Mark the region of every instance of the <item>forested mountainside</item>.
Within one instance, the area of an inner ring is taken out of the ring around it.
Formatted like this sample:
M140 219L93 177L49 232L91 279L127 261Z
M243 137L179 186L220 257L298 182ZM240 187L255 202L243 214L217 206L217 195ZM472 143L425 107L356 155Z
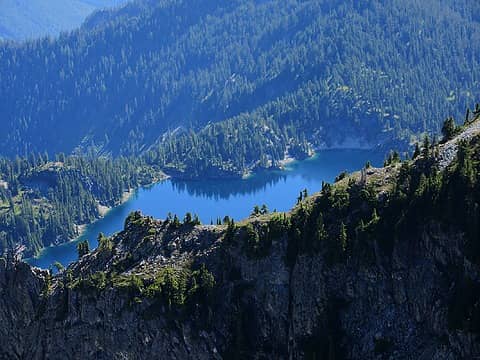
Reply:
M55 159L49 159L48 154L17 159L13 161L0 158L0 254L8 248L22 249L23 254L28 257L35 254L44 247L69 241L79 235L79 225L89 224L100 217L102 207L110 207L118 205L125 193L142 185L150 184L163 178L164 174L159 170L139 160L120 158L114 160L103 158L58 155Z
M297 206L290 212L259 215L238 223L228 220L224 226L203 226L190 221L158 221L133 212L126 220L124 230L111 238L100 237L99 248L92 252L82 250L80 259L55 275L29 266L10 255L0 261L0 357L12 359L80 359L92 357L99 359L222 359L386 359L472 359L480 356L480 176L480 124L478 120L461 129L445 122L443 141L433 147L428 140L416 151L414 159L402 161L396 156L391 157L384 168L365 167L361 172L339 176L335 184L324 184L321 192L310 197L299 197Z
M50 0L46 1L38 0L2 0L0 3L0 40L14 40L18 41L22 40L35 39L49 35L53 36L58 35L63 31L68 31L79 27L85 19L97 9L102 9L106 7L117 6L125 2L125 0Z
M258 118L278 128L281 136L289 126L299 132L291 141L293 148L305 141L315 146L338 144L354 136L358 142L370 145L399 140L409 142L410 134L437 130L445 113L463 118L465 110L479 96L480 4L467 0L385 1L251 0L218 1L210 0L164 0L160 1L139 1L118 12L103 12L89 19L82 29L54 40L45 39L25 44L3 44L0 48L0 111L3 130L0 135L0 154L11 155L48 151L50 155L94 146L101 151L114 154L136 154L180 131L208 132L208 124L226 121L234 127L250 128L257 133L265 128L251 126ZM236 142L235 133L222 137L229 147ZM215 147L218 139L205 137L208 147ZM276 146L266 153L267 158L276 156Z
M64 243L79 235L79 225L87 225L98 219L102 214L101 208L118 205L125 193L138 187L155 183L170 175L175 179L206 177L215 178L237 178L253 170L277 168L286 151L299 158L309 154L309 144L305 139L294 146L290 140L299 134L294 127L285 128L283 132L272 122L258 120L238 128L233 120L211 125L197 134L192 132L173 135L167 138L160 147L139 157L121 157L114 159L107 157L96 157L95 154L66 156L62 153L50 159L48 153L40 154L12 160L0 157L0 251L20 246L25 256L35 255L44 247ZM444 122L452 129L460 129L477 120L480 115L480 104L469 113L463 126L457 126L451 117ZM393 160L391 154L387 162ZM432 144L437 143L434 137ZM235 141L227 140L235 137ZM395 159L399 157L397 151Z

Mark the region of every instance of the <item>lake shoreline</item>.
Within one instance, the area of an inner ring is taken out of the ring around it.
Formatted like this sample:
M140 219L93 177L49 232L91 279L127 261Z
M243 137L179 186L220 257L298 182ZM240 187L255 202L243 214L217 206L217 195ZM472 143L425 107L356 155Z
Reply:
M42 262L48 254L52 252L50 248L65 245L70 248L75 245L67 245L70 243L74 243L82 238L86 238L86 233L89 239L94 239L99 234L94 235L93 232L99 231L104 232L101 225L93 227L92 226L111 214L114 210L116 211L122 205L129 202L133 198L137 199L137 196L134 197L135 194L141 194L145 190L149 191L155 188L156 185L170 179L172 184L176 182L182 184L180 188L176 188L174 191L181 191L178 196L182 197L182 193L200 197L205 199L210 196L206 193L202 194L201 191L195 194L195 189L199 186L201 187L202 182L209 182L213 184L219 183L212 188L218 190L218 186L223 184L223 188L232 191L238 190L239 191L236 196L248 196L249 191L264 191L265 186L271 186L272 177L270 176L276 174L282 177L286 176L289 177L291 176L296 177L295 173L300 169L308 168L308 171L330 171L327 169L334 167L338 167L336 158L339 155L335 155L335 149L326 149L312 152L310 157L298 159L287 153L281 163L281 167L278 166L265 169L259 168L249 174L249 175L246 179L239 176L235 177L209 178L185 179L174 176L165 176L160 179L149 184L142 185L137 188L131 189L123 193L121 198L115 206L105 206L99 205L99 217L89 224L76 225L79 235L74 238L64 242L46 247L40 250L38 254L28 258L27 262L30 258L35 263L40 263L44 266ZM165 205L159 204L160 209L164 208L160 214L157 213L156 217L159 218L166 215L171 208L173 212L176 212L181 215L184 210L183 208L178 212L175 208L176 204L172 203L168 203ZM255 184L262 181L265 176L269 179L257 189L261 190L249 190L246 192L242 192L239 188L244 186L240 184L245 184L245 188L250 188L248 184L251 182ZM365 149L338 149L339 154L341 154L350 150L354 152L357 150L361 152L365 152ZM340 155L342 160L338 160L342 163L343 161L348 163L351 159L352 155ZM198 210L189 201L182 202L188 206L188 212L190 209L195 212ZM359 170L365 163L356 163L353 168L350 164L350 170ZM126 208L132 207L133 210L141 210L145 209L140 204L137 208L135 204L135 209L131 205ZM313 188L309 189L309 192L314 191L319 188L321 181ZM216 199L222 201L226 199L217 195L209 195L218 198ZM292 188L297 188L303 187L303 183L298 185L300 186L293 185ZM256 195L256 198L260 203L262 195ZM227 214L229 207L227 206L224 211L223 215ZM341 171L335 170L335 176L344 169L343 166ZM121 231L121 224L118 224L118 231ZM364 159L362 161L372 156L367 156L363 155ZM292 199L296 196L296 192L291 195ZM248 217L248 213L246 211L243 217ZM314 161L317 157L319 161L318 164ZM272 209L279 208L279 206L272 206ZM122 216L125 217L128 215L123 214L124 210L122 210ZM209 218L201 219L210 222ZM371 150L373 155L376 150ZM289 199L289 196L285 196L285 199ZM241 219L238 214L236 218ZM332 178L334 178L333 174L330 174ZM239 184L234 184L236 180ZM190 185L191 190L187 190ZM307 182L310 180L301 180ZM333 151L331 155L329 151ZM359 156L353 156L357 158ZM151 214L152 209L150 211Z
M100 219L106 216L110 211L116 207L121 205L128 201L133 196L135 192L138 188L132 188L123 193L121 199L113 206L111 206L103 205L99 203L97 204L98 212L100 216L95 221ZM144 186L151 186L157 183L155 182ZM84 225L88 225L90 224L86 224ZM159 180L162 181L164 180Z
M170 177L165 177L160 180L147 185L141 186L138 188L132 188L124 192L121 199L113 206L107 206L97 203L97 207L99 216L89 223L79 224L74 224L77 235L72 238L70 238L66 241L55 244L55 243L45 247L41 248L38 253L32 256L24 259L26 260L33 259L39 259L44 251L50 248L60 246L67 244L76 242L88 229L88 227L94 224L98 221L104 218L111 211L115 208L127 202L135 193L139 188L146 186L152 186L156 184L169 178Z

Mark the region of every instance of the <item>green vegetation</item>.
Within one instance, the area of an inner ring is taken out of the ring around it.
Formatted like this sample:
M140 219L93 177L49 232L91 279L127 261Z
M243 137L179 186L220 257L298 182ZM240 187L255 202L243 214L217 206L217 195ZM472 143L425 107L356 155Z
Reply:
M219 177L239 177L254 169L262 169L279 166L280 162L284 157L287 146L291 149L295 148L295 156L302 158L306 157L310 148L305 140L299 140L299 132L292 127L282 130L273 120L243 116L232 120L209 125L197 132L192 132L168 135L160 145L147 152L144 156L148 164L159 166L167 172L178 178Z
M77 246L78 257L80 258L86 255L90 252L88 240L85 240L78 243Z
M187 212L184 218L183 223L184 225L189 226L196 226L201 225L198 215L194 214L193 216L190 212Z
M346 262L354 256L376 263L382 259L390 257L395 246L400 240L420 243L425 232L436 228L443 234L460 234L466 259L479 266L480 260L480 136L468 141L459 140L457 157L449 167L440 172L434 159L439 146L433 146L427 136L424 141L423 156L414 160L402 160L393 153L387 162L394 176L380 186L374 184L375 178L365 181L359 181L356 175L342 177L335 185L323 184L321 195L306 199L300 194L297 206L289 216L272 213L269 221L251 221L240 227L228 226L226 238L231 240L234 234L239 234L247 255L254 258L267 256L272 245L272 239L288 235L287 262L292 267L300 256L323 253L330 264ZM480 284L472 280L470 274L464 270L451 274L456 286L452 293L448 311L449 328L480 333L479 322L480 317L479 304ZM375 352L380 355L393 346L388 338L375 339ZM462 127L455 127L455 133L462 131ZM376 249L380 249L382 257L378 258Z
M401 161L400 154L397 152L399 151L392 151L387 158L384 163L384 167L399 163Z
M113 243L110 237L106 237L103 233L100 233L98 236L97 241L98 239L98 248L100 252L111 252L113 248Z
M147 276L136 274L118 274L114 272L98 271L92 274L70 281L67 286L87 294L96 294L108 288L115 289L128 298L131 305L142 302L146 300L155 305L149 308L150 313L145 315L151 317L155 316L154 312L159 310L158 305L164 305L168 311L184 310L193 311L197 305L207 308L212 306L214 300L213 293L216 283L214 276L203 263L197 269L193 270L189 267L177 268L166 266L159 269L156 273Z
M0 134L0 153L12 155L47 151L51 154L89 148L117 155L139 154L151 150L150 159L160 166L170 166L191 177L201 174L241 174L252 166L267 167L283 158L285 150L300 158L313 145L330 145L353 136L372 142L410 141L410 135L441 130L439 120L445 114L460 116L472 102L478 87L479 69L478 14L480 10L477 2L425 0L421 2L396 0L387 3L377 0L368 3L288 0L253 0L222 2L212 0L164 1L133 4L120 14L99 14L99 20L91 19L94 29L89 26L53 41L45 39L21 45L7 43L0 45L0 110L3 128Z
M324 183L320 194L309 196L303 190L299 195L299 202L290 213L261 213L262 207L254 207L255 216L237 224L228 218L214 232L223 231L223 241L217 242L210 252L180 255L174 263L144 265L157 257L154 252L145 263L137 254L145 254L141 244L146 244L151 232L153 219L141 216L138 212L131 213L126 220L123 242L117 249L114 243L101 235L99 241L112 250L104 260L115 259L115 263L104 272L95 264L75 279L69 278L68 269L60 275L67 279L67 286L93 297L106 290L117 291L119 296L124 296L127 307L134 307L146 320L164 316L168 319L194 319L202 327L208 327L214 315L216 290L227 278L232 292L232 302L239 301L251 285L246 281L239 281L241 270L231 264L229 256L246 256L246 261L257 261L272 254L286 254L285 263L292 268L302 258L320 255L331 267L348 265L360 260L360 266L384 264L388 267L396 246L404 246L399 241L412 243L409 251L416 252L427 234L435 238L447 235L450 241L458 241L468 261L480 266L480 135L470 140L458 141L458 156L447 168L440 170L434 158L439 146L432 147L428 140L428 152L414 160L398 159L384 169L373 169L365 179L361 173L347 174L333 185ZM465 330L478 334L480 284L473 280L471 275L463 266L447 275L455 284L448 292L448 325L451 330ZM343 303L335 298L328 305L328 319L318 322L323 325L302 340L306 358L316 358L328 355L341 357L342 345L336 340L342 337L338 316ZM234 304L231 324L233 337L228 354L248 354L248 337L244 327L248 322L248 311L244 305ZM160 252L165 250L158 240L173 240L179 234L172 214L168 223L156 222L157 228L166 232L156 237ZM378 336L372 341L376 355L388 354L395 345L389 336ZM194 216L187 213L183 225L177 217L179 228L193 223ZM221 274L216 279L211 269L220 269ZM101 244L97 254L102 254L105 250Z
M417 2L394 1L390 3L375 1L366 4L287 0L217 2L212 0L181 1L130 6L118 20L114 12L91 31L89 26L53 41L41 40L22 45L6 43L0 44L0 110L3 127L0 133L0 152L5 155L32 154L22 158L0 160L0 250L21 244L26 246L26 256L36 254L42 247L63 242L78 235L78 225L89 223L101 216L98 205L112 206L121 201L124 191L156 180L160 168L177 177L240 177L253 170L279 166L286 153L298 158L306 157L316 145L331 145L353 137L376 143L397 142L410 143L412 135L439 130L441 114L459 115L471 104L478 77L478 27L475 15L480 9L475 3L447 1L441 6L432 0ZM446 140L459 130L450 117L443 128ZM426 135L422 153L428 158L432 143ZM465 123L480 113L478 105L466 114ZM392 153L385 165L400 162L399 153ZM173 227L181 227L181 220L176 216L169 221ZM83 156L64 156L72 151L89 155ZM185 222L193 226L199 222L193 217ZM413 157L421 155L419 147Z
M192 303L200 303L208 306L212 300L212 292L215 285L215 278L207 269L203 263L198 270L192 271L188 269L177 270L169 267L163 269L157 274L153 280L145 289L145 294L150 298L160 300L166 304L168 308L177 307Z
M360 176L360 180L353 175L343 174L337 178L335 186L324 182L320 196L308 198L308 194L301 192L297 200L297 206L289 216L273 214L267 218L248 222L244 225L238 226L229 225L225 238L231 240L234 234L242 234L243 242L248 254L253 257L263 257L268 255L274 239L288 233L287 262L293 265L299 254L310 254L322 251L326 252L327 258L332 263L344 261L353 253L373 257L372 244L376 242L385 254L390 256L395 243L400 237L420 237L424 228L433 222L441 225L445 230L464 234L467 257L473 262L480 265L480 177L480 137L476 137L468 142L463 140L459 141L457 159L445 170L440 172L434 159L438 151L437 141L425 136L422 149L416 146L414 160L402 160L397 152L392 152L386 161L386 165L394 174L392 178L378 186ZM259 206L254 208L253 215L257 216L263 214ZM455 134L464 129L460 127L455 127ZM421 150L423 156L418 158Z
M452 139L458 132L459 129L457 127L453 118L454 117L450 117L445 120L445 121L442 128L442 133L445 141Z
M264 204L260 207L257 205L255 205L253 210L251 214L252 217L256 217L261 215L265 215L269 213L268 207Z
M270 252L272 246L275 241L279 240L286 235L290 226L290 221L286 214L287 213L272 213L265 219L259 221L249 222L239 225L237 225L232 221L228 223L224 240L225 244L229 245L237 233L241 235L242 240L246 254L252 258L262 258L267 256ZM267 214L267 212L258 214Z
M57 272L63 271L65 268L62 264L57 261L56 260L53 264L53 266Z
M431 157L433 152L428 152L428 157L420 159L413 167L411 161L403 161L398 176L390 185L392 189L387 198L378 196L378 191L368 185L355 182L342 183L334 187L325 186L321 196L315 199L315 202L301 203L300 208L292 214L291 222L289 250L289 258L292 262L299 253L307 253L322 248L328 250L331 261L339 261L346 258L355 248L357 254L364 247L376 240L387 255L397 238L403 235L421 234L421 229L434 221L449 230L456 230L465 233L468 258L480 265L480 245L479 241L480 227L479 199L480 147L479 139L477 138L470 143L460 142L457 161L447 170L440 173ZM322 242L328 246L318 247L317 242ZM395 231L392 232L391 224L395 224Z
M101 216L99 205L114 206L120 202L126 191L144 184L152 183L162 176L161 172L139 160L120 158L114 160L107 158L58 155L54 160L49 160L48 154L32 154L27 158L5 159L0 158L0 188L0 253L8 247L25 245L27 256L37 253L43 247L64 242L78 235L78 225L90 223Z

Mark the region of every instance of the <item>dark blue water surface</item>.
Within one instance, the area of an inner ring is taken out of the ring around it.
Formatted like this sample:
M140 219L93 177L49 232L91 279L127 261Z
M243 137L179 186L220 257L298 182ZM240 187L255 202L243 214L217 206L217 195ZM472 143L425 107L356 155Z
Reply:
M89 239L91 249L97 246L96 236L101 232L110 235L123 229L124 221L131 211L141 210L143 214L163 219L170 212L182 218L186 212L197 213L204 224L228 215L238 220L248 217L255 205L266 204L270 210L287 211L293 206L300 191L306 188L310 194L320 190L322 181L332 182L339 173L345 170L349 172L360 169L368 159L374 165L380 165L383 160L383 154L366 150L325 150L317 153L314 157L307 160L290 163L285 171L269 171L258 173L245 180L213 180L185 181L167 180L149 187L138 189L128 201L108 212L104 218L88 226L82 235L74 241L58 246L46 248L39 257L26 260L32 265L47 269L56 261L66 265L77 259L76 245L79 241Z

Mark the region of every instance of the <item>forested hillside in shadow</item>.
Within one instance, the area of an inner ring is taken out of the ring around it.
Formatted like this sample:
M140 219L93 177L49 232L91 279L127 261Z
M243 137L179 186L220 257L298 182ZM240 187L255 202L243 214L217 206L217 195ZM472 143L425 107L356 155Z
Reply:
M355 1L246 0L226 1L201 0L185 1L164 1L138 2L116 13L101 13L90 19L83 29L54 41L46 39L21 45L5 44L0 47L0 111L3 130L0 135L0 153L10 155L44 151L55 153L93 146L111 154L136 154L163 140L165 133L177 128L198 131L208 124L231 119L245 127L261 120L279 128L277 136L289 128L295 129L293 145L308 141L316 144L341 142L353 136L366 143L374 144L400 140L408 141L411 134L437 130L446 113L460 118L478 95L480 35L478 3L470 1L372 1L360 4Z

